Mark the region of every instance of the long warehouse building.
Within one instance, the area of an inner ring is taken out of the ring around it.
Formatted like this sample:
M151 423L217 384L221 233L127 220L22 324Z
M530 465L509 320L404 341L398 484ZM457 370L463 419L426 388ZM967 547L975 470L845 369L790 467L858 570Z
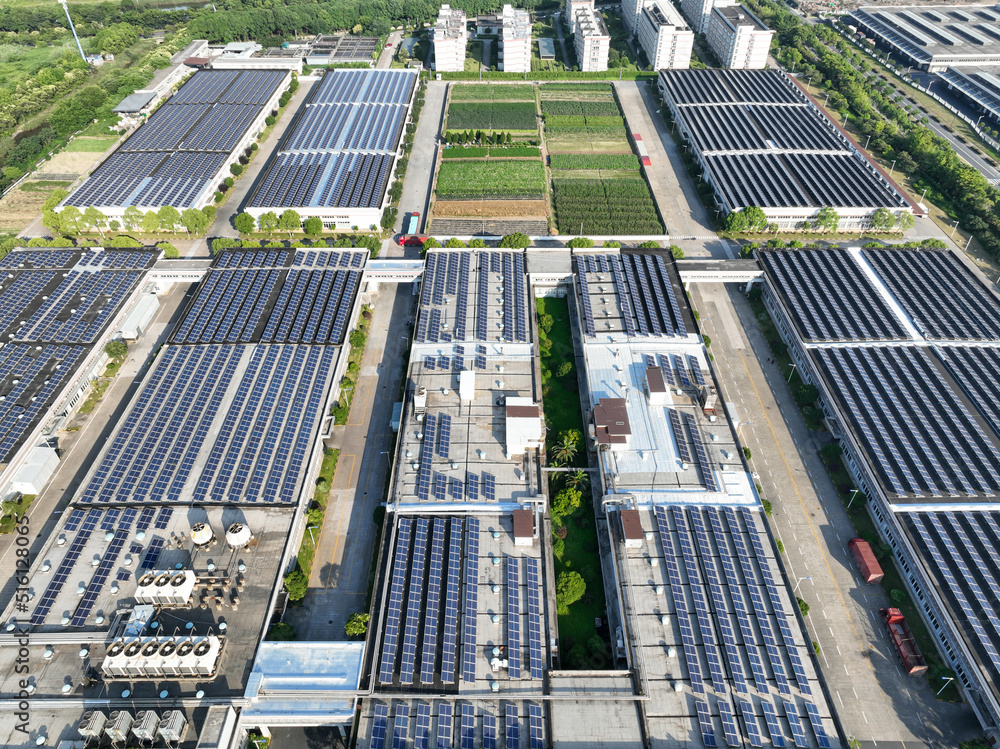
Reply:
M681 134L688 140L721 209L726 214L751 206L759 206L780 229L799 229L813 220L822 208L831 207L837 211L840 231L866 229L874 212L881 207L896 213L913 211L912 206L889 179L877 170L785 74L775 71L723 70L661 71L658 86Z
M246 211L256 218L269 211L278 214L291 207L303 218L320 217L326 230L364 228L380 224L388 190L394 178L394 166L400 154L402 137L409 118L418 78L415 70L347 70L328 71L311 96L247 204Z
M1000 365L1000 296L956 255L947 251L879 249L835 249L759 252L765 272L764 300L804 379L818 386L827 422L844 451L844 461L868 500L869 511L887 543L940 651L986 731L994 741L1000 737L1000 615L995 593L1000 587L1000 409L1000 386L995 375Z
M249 153L253 141L266 127L266 118L277 110L279 98L291 80L288 71L250 70L211 70L197 72L57 207L97 208L110 218L121 219L127 207L135 207L144 212L168 206L181 210L208 206L230 171L230 166Z

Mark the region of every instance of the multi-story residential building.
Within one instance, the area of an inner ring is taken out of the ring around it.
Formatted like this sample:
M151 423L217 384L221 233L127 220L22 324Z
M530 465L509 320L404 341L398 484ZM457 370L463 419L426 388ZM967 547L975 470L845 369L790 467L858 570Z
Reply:
M595 5L594 0L565 0L564 13L566 21L569 26L571 33L576 34L576 13L579 8L590 8L593 12Z
M766 67L769 49L774 32L767 27L743 5L728 5L713 8L707 32L707 41L724 67L734 69L762 69Z
M530 15L527 11L515 8L510 5L505 5L501 14L502 26L501 67L504 72L529 72L531 68L531 22Z
M434 29L433 40L434 56L435 60L434 69L440 72L458 72L463 71L468 37L466 13L460 9L452 9L447 3L441 7Z
M588 5L577 9L574 21L574 44L580 71L585 72L597 72L607 70L610 45L610 34L601 15L597 13Z
M729 4L730 0L681 0L681 8L696 33L707 33L707 29L711 13L714 6Z
M694 42L694 33L677 10L667 2L654 2L646 5L640 13L637 28L638 41L654 70L689 68Z

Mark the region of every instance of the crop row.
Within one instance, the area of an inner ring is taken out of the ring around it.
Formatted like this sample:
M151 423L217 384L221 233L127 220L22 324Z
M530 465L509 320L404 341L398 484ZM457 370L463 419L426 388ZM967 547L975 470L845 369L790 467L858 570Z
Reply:
M556 220L558 231L564 234L599 234L636 235L662 234L664 230L647 184L641 179L622 178L603 180L553 179Z
M547 116L552 115L568 115L619 116L620 112L617 105L613 100L601 101L555 100L543 100L541 104L543 113Z
M482 103L453 103L449 106L448 113L447 127L452 130L473 129L496 130L537 130L536 106L534 102L484 102Z
M625 170L639 170L639 159L634 154L553 154L550 158L550 167L555 170L585 170L602 169Z
M516 84L509 85L503 84L457 84L452 86L451 95L451 101L535 101L535 87L530 85Z
M626 132L622 127L603 127L571 125L572 126L558 126L546 127L546 135L551 138L580 135L586 136L592 139L598 139L625 140Z
M488 156L495 158L509 158L540 157L540 151L539 147L525 146L513 146L509 147L451 147L443 150L441 158L448 159L475 158L484 158Z
M624 127L624 119L620 116L598 116L594 115L590 116L576 115L546 115L545 120L546 126L576 126L585 125L593 127Z
M604 92L611 93L612 89L611 84L603 83L559 83L557 84L548 84L541 87L540 92L543 99L551 95L557 95L566 92Z
M544 198L546 190L545 172L541 161L453 161L443 162L439 170L436 195L440 200L531 200Z

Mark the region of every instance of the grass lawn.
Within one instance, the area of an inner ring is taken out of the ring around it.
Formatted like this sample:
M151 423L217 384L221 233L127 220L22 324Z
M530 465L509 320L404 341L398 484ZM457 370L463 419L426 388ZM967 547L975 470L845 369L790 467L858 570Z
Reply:
M102 153L115 144L119 140L115 137L101 137L97 138L91 137L79 137L68 143L64 150L68 152L87 152Z
M27 192L49 192L56 189L64 189L69 187L72 183L71 181L49 180L40 180L36 181L25 181L20 187L21 190Z
M606 643L595 627L595 618L606 619L606 607L598 546L595 517L589 489L585 487L583 501L577 511L564 519L567 534L561 545L554 538L556 550L561 552L555 558L555 575L568 571L578 572L588 585L584 597L569 607L569 613L558 617L558 623L563 667L580 669L610 667L611 663ZM542 349L543 380L547 370L553 374L546 380L547 393L543 394L543 403L548 433L549 456L562 433L569 430L584 431L577 384L575 367L562 377L557 377L555 373L563 362L575 363L569 318L569 308L567 299L546 298L535 301L540 320L544 315L551 315L554 323L546 337L552 341L551 349ZM549 484L550 496L554 496L565 484L560 474L553 474ZM580 449L568 465L583 467L587 466L587 454L580 443ZM600 646L594 638L602 640Z
M75 44L71 36L66 40L57 43L53 46L30 47L22 45L10 44L0 44L0 79L7 83L15 84L43 67L60 58L68 50L76 52Z
M100 121L90 125L80 133L80 136L85 136L110 137L111 135L109 128L112 126L117 124L117 117L115 117L113 121Z

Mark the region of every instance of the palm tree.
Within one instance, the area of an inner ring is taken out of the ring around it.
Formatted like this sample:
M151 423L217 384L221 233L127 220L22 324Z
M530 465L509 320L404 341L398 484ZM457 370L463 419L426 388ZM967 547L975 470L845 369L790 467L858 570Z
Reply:
M565 483L568 488L571 488L581 490L589 483L589 476L585 470L578 470L571 473L567 473L565 477Z
M554 456L556 460L563 464L569 463L577 452L576 440L565 439L556 445L554 451Z

